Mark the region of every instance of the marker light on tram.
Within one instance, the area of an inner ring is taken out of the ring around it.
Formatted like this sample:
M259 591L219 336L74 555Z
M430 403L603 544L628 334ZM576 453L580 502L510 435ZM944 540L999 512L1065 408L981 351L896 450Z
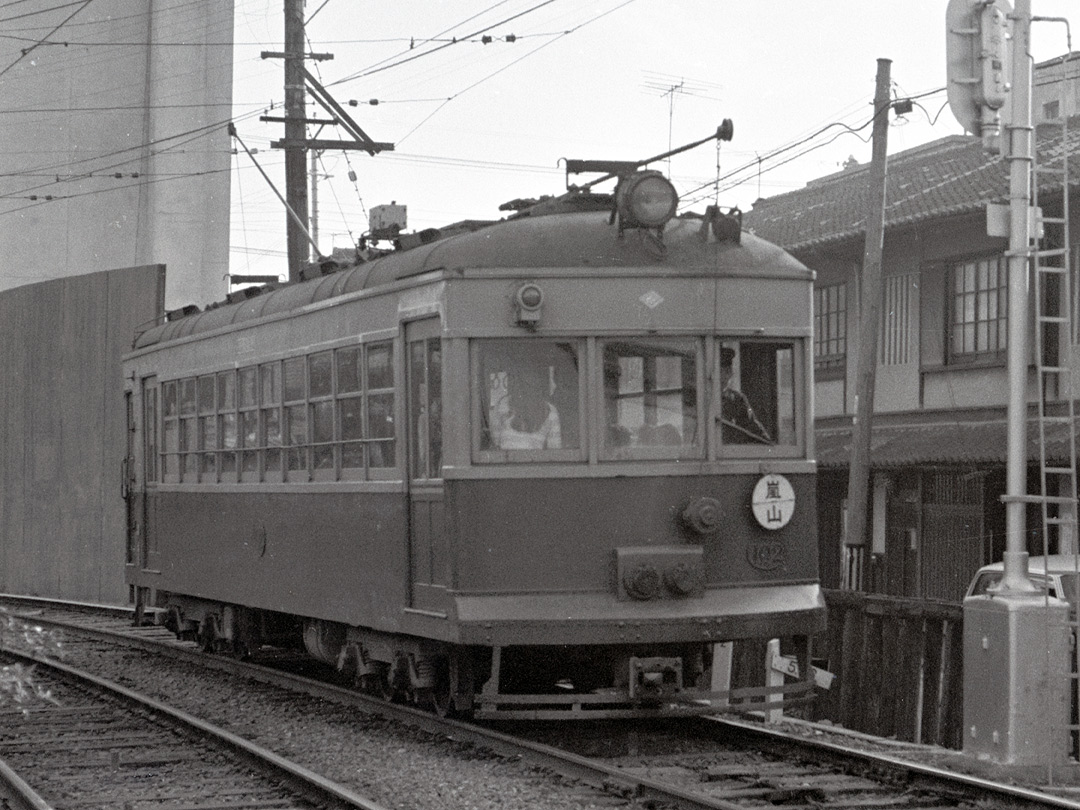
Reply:
M661 227L675 215L678 199L676 188L658 171L645 171L626 178L621 181L616 191L616 197L619 214L625 226L636 227Z
M536 284L531 282L520 285L515 294L515 322L519 325L534 327L538 325L541 315L541 311L544 297L541 288Z

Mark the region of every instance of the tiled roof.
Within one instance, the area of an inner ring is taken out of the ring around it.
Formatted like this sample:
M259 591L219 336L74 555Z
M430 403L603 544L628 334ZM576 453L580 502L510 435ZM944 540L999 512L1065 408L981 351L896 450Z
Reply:
M1004 465L1007 460L1007 424L1003 414L996 418L971 420L960 418L951 421L913 418L905 423L875 424L872 429L870 463L872 468L892 468L911 465ZM850 462L853 429L850 424L824 427L819 425L815 431L816 452L818 465L823 468L846 468ZM1068 432L1061 424L1049 424L1046 430L1047 436L1046 451L1048 460L1063 461L1069 457ZM1029 420L1027 427L1027 454L1029 463L1039 462L1039 439L1037 422Z
M983 209L987 201L1006 201L1008 189L1008 163L1004 157L986 152L979 138L968 136L952 136L888 157L885 221L886 228ZM805 188L758 201L744 217L744 227L765 239L793 251L864 235L870 167L866 164L810 182ZM1061 164L1063 141L1061 127L1039 127L1038 157L1041 165ZM1070 155L1070 184L1075 186L1080 177L1080 123L1073 123L1067 137ZM1047 177L1039 187L1044 194L1060 186L1060 178Z

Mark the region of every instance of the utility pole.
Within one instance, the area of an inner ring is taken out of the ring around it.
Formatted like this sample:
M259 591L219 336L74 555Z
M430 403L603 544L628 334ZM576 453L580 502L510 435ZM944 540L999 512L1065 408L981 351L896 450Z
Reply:
M950 103L965 128L976 131L991 148L998 143L1002 108L1009 170L1010 225L1009 229L1007 355L1009 391L1007 415L1006 535L1002 580L991 593L965 598L963 608L964 752L1011 766L1046 766L1048 779L1056 766L1065 766L1069 752L1069 670L1068 603L1035 590L1028 576L1025 505L1038 502L1042 496L1027 496L1028 288L1032 252L1032 163L1034 158L1031 104L1031 0L1015 0L1015 13L1007 0L987 0L978 3L950 0L947 13L950 59ZM1011 105L1004 104L1011 92Z
M394 143L374 142L305 67L305 59L326 60L333 58L332 54L304 52L306 39L303 12L303 0L284 0L285 24L285 50L281 52L262 52L262 58L280 58L284 60L285 83L285 117L260 116L260 121L285 123L285 139L271 143L271 147L285 150L286 193L284 199L287 211L287 245L289 282L300 281L301 270L308 256L308 245L317 246L309 231L307 176L306 157L308 150L340 149L345 150L363 149L373 156L382 151L393 151ZM308 123L325 126L330 125L343 127L350 136L348 140L307 139L306 128ZM306 118L306 96L308 92L333 119Z
M1028 275L1031 256L1031 186L1033 151L1033 133L1031 107L1032 70L1029 58L1031 16L1029 0L1017 0L1012 33L1012 115L1006 126L1008 149L1010 215L1008 271L1007 369L1009 388L1007 419L1006 519L1006 549L1003 555L1003 586L1010 590L1025 592L1033 590L1028 574L1028 557L1026 546L1027 445L1028 341Z
M877 67L872 136L872 157L868 189L866 231L862 273L859 339L856 372L856 400L848 483L846 545L850 547L864 546L870 469L870 451L877 358L877 346L882 290L882 263L887 165L887 138L889 121L891 60L882 58L877 60ZM865 560L860 560L859 578L864 573Z
M304 74L305 34L303 11L303 0L284 0L285 26L284 52L285 92L285 151L286 201L295 216L286 217L289 282L300 281L300 271L308 256L308 241L301 229L308 224L308 204L306 168L306 90Z

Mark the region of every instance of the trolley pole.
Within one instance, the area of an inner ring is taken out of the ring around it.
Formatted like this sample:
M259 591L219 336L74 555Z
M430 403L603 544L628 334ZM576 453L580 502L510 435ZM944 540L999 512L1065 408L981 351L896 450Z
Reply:
M870 454L877 358L877 345L882 289L882 263L887 166L887 139L889 123L891 60L879 58L877 68L872 135L873 143L867 206L866 233L862 273L859 340L856 373L856 400L848 483L846 545L851 548L865 545L866 519L870 466ZM860 559L859 578L863 576L866 562Z
M308 211L306 151L306 93L304 60L306 46L304 32L303 0L284 0L285 27L284 50L285 94L285 165L287 206L301 222L302 226L290 216L286 218L289 282L300 281L300 272L309 255L307 233Z

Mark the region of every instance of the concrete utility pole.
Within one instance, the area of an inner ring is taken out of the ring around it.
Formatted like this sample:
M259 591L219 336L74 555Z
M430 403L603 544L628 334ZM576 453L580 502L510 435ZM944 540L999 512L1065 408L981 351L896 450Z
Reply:
M1069 717L1067 603L1036 591L1029 580L1024 507L1037 496L1027 496L1028 285L1032 232L1031 176L1034 155L1031 104L1032 64L1030 46L1031 0L1017 0L1013 13L1004 0L975 5L978 15L975 26L955 29L952 33L979 35L975 52L988 71L997 70L997 60L982 57L995 51L983 45L997 41L996 31L1004 17L1011 21L1011 111L1005 123L1010 185L1010 224L1008 256L1008 335L1007 360L1009 387L1007 422L1006 538L1003 580L993 593L964 599L964 752L1008 765L1045 766L1050 770L1067 762L1069 736L1064 729ZM990 120L989 133L993 137L994 116L985 110L980 117Z
M877 60L877 68L872 135L872 157L868 189L866 231L860 297L860 322L856 378L856 407L848 481L846 546L863 546L866 542L866 517L870 469L870 454L877 358L877 347L882 291L882 263L887 166L887 140L889 120L891 60L882 58Z
M295 216L286 216L289 282L300 281L300 271L308 257L308 239L305 232L308 222L307 170L306 161L306 93L304 60L305 48L303 0L284 0L285 27L284 48L285 95L285 162L287 206Z
M1002 588L1015 591L1032 591L1033 587L1028 577L1028 556L1026 548L1027 441L1027 408L1029 352L1028 331L1028 277L1031 256L1031 185L1033 153L1033 133L1031 107L1032 67L1030 57L1030 0L1017 0L1013 19L1011 96L1011 120L1006 123L1009 175L1009 211L1007 361L1009 392L1007 409L1006 549L1003 556L1004 570Z

